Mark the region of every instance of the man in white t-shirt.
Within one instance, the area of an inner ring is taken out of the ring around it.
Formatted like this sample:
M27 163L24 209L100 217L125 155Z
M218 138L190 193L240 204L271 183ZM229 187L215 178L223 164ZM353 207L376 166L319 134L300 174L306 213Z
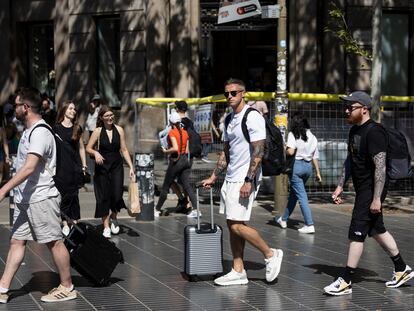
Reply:
M44 302L54 302L70 300L77 298L77 293L74 289L70 273L70 259L69 254L62 240L60 224L60 205L61 197L48 170L54 172L56 168L56 146L53 135L48 129L40 127L35 129L38 124L46 124L40 115L41 99L39 92L31 88L22 88L18 92L14 102L14 106L16 117L24 122L26 129L23 133L18 146L17 163L17 172L13 178L0 189L0 202L4 199L8 192L14 190L15 205L13 226L11 236L10 246L5 267L0 282L0 303L7 303L9 297L8 292L13 278L24 259L25 247L28 240L32 240L42 244L46 244L51 252L60 277L60 285L40 298Z
M231 271L227 274L214 280L216 285L242 285L248 283L247 275L244 269L243 256L246 241L261 251L265 259L266 267L266 280L270 282L274 281L279 273L283 256L283 250L270 248L257 231L245 223L250 220L251 212L261 177L261 162L264 151L266 135L265 119L258 113L252 112L248 114L246 123L250 138L250 144L244 137L241 126L242 119L248 107L244 101L245 85L243 81L236 79L229 79L225 84L225 90L224 94L229 105L232 109L231 119L224 131L224 150L219 157L215 169L210 177L202 181L203 186L210 187L214 184L219 174L227 168L226 176L221 191L220 210L225 212L230 235L230 240L233 257L233 266Z

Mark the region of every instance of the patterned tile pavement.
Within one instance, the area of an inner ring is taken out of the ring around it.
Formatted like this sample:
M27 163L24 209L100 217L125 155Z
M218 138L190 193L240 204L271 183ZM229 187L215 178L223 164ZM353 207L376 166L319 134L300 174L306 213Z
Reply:
M211 277L204 277L195 282L188 282L183 274L184 258L183 230L185 225L195 222L184 215L175 214L157 219L153 222L144 222L125 217L120 219L121 233L111 239L124 253L125 263L118 266L112 275L111 284L106 287L95 287L73 270L73 281L80 294L78 299L62 303L48 304L40 302L40 296L58 284L58 276L50 255L45 246L28 243L25 259L12 285L12 296L8 304L0 306L1 310L202 310L414 310L414 279L399 289L387 289L383 283L390 278L393 269L391 261L381 248L371 239L367 239L363 256L355 276L352 295L337 297L324 296L322 288L331 282L341 271L346 260L347 246L347 233L350 215L325 206L312 205L317 232L313 235L299 234L296 229L303 224L299 206L288 223L288 228L284 230L275 224L267 207L260 202L255 209L251 223L271 246L284 249L284 258L280 275L274 283L269 284L264 281L265 268L263 259L259 251L247 244L245 258L249 283L245 286L218 287L213 284ZM414 214L399 214L385 216L386 226L396 239L406 262L414 266L413 236L414 232ZM223 243L225 272L231 267L231 255L228 232L223 215L218 214L219 207L215 206L215 219L224 229ZM10 228L3 220L0 231L0 272L3 268L7 253ZM81 199L84 217L91 216L94 202L92 192L81 194ZM208 205L203 200L202 209L204 222L209 218ZM173 207L174 201L167 201L167 206ZM97 220L89 220L97 225Z

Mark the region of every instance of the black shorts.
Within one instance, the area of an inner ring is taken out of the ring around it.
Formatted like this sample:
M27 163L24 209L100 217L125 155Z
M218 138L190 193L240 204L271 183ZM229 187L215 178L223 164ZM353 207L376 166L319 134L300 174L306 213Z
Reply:
M367 235L371 237L377 234L381 234L386 232L383 220L383 216L382 212L377 214L372 214L370 210L370 206L372 202L373 196L373 192L369 189L367 189L362 191L358 191L355 200L351 224L350 224L348 236L349 240L353 241L364 242ZM385 188L383 194L381 198L381 202L383 202L386 196L387 188Z
M385 233L386 229L383 222L383 217L382 212L378 214L372 214L371 218L367 220L360 220L352 218L348 234L348 239L352 241L364 242L367 235L371 237L375 235Z

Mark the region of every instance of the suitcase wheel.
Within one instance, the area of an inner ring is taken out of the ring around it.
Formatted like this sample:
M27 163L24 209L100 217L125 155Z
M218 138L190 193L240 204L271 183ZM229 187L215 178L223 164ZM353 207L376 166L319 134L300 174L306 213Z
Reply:
M196 282L198 278L197 279L197 275L188 275L188 278L189 282Z

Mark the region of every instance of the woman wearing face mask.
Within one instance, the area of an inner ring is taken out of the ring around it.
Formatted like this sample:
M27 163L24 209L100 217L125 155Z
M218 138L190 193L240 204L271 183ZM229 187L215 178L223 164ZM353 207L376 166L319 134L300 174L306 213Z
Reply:
M125 134L123 128L114 123L114 112L107 106L102 106L99 112L96 127L91 136L86 148L86 151L95 158L95 167L94 182L96 202L95 218L102 218L104 227L103 234L106 238L110 238L111 234L118 234L120 229L117 220L117 215L120 210L126 207L122 197L123 193L123 184L124 178L123 163L122 156L130 167L129 174L132 179L135 176L133 166L129 152L126 145Z
M72 148L65 149L66 151L73 152L78 163L78 167L73 169L80 174L80 171L85 172L87 168L86 161L85 150L82 137L83 133L82 129L77 120L77 112L76 107L73 101L69 100L64 102L58 112L56 123L53 129L62 139L65 142ZM80 206L79 204L78 189L81 185L77 184L75 185L68 185L68 189L73 189L73 191L69 193L65 193L62 197L61 205L61 209L68 217L76 222L76 221L80 219ZM64 235L68 235L70 229L67 220L63 217L62 225L63 223L62 232Z

